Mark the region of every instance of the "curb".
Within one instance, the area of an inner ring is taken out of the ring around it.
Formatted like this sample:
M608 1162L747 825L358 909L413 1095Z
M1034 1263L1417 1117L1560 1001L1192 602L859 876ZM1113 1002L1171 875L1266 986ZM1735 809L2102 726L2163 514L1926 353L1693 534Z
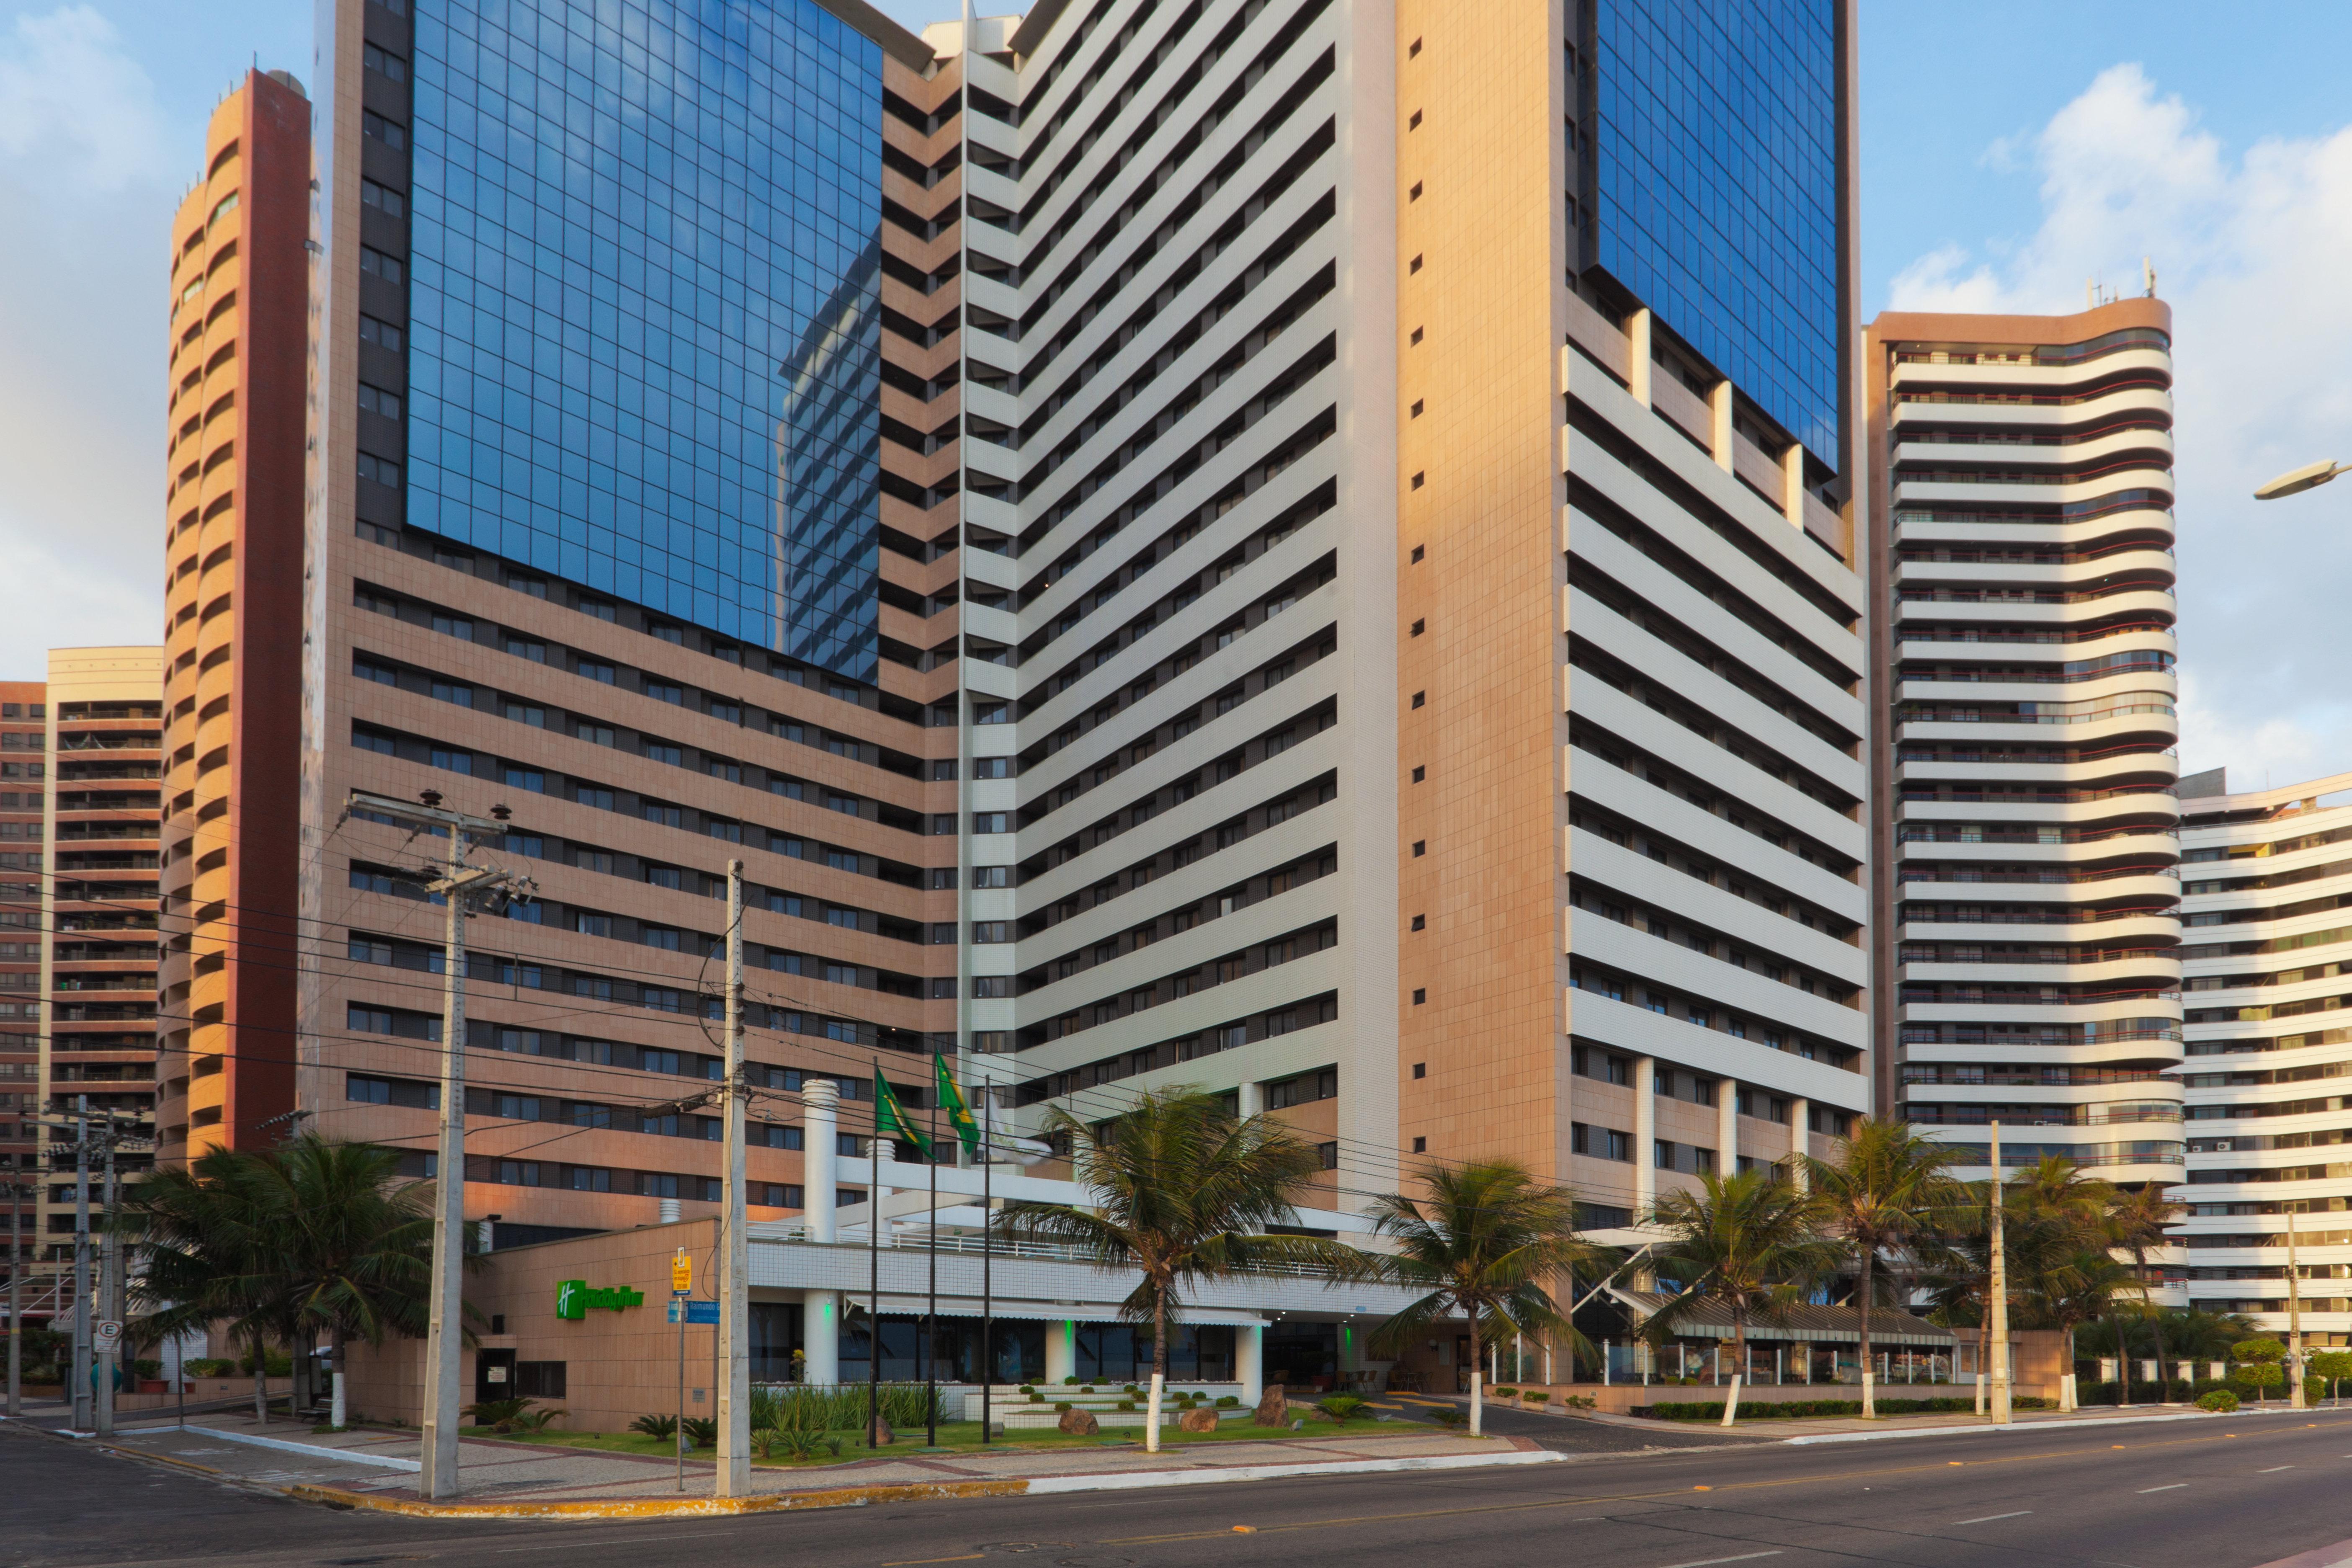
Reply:
M209 1427L204 1429L207 1436L265 1448L414 1473L421 1473L421 1461L383 1455L372 1455L320 1444L310 1444Z
M2013 1423L2008 1426L1986 1426L1908 1428L1886 1431L1810 1435L1779 1440L1785 1446L1820 1445L1948 1436L1992 1435L2006 1433L2063 1431L2127 1425L2254 1418L2262 1413L2241 1411L2226 1416L2213 1411L2139 1416L2123 1416L2084 1420Z
M956 1498L1032 1496L1312 1477L1565 1462L1566 1457L1550 1449L1480 1454L1229 1468L1197 1471L1160 1471L845 1488L730 1499L624 1499L606 1501L438 1503L300 1484L284 1489L288 1496L341 1510L366 1510L414 1517L475 1520L620 1519L721 1517Z

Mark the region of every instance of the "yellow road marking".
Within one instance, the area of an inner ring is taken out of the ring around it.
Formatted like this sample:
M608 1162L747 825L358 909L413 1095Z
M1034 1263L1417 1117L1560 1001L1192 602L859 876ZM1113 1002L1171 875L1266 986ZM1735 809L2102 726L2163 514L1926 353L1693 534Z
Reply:
M900 1560L881 1564L879 1568L913 1568L919 1564L930 1564L975 1560L982 1557L984 1553L974 1552L954 1556L916 1560Z

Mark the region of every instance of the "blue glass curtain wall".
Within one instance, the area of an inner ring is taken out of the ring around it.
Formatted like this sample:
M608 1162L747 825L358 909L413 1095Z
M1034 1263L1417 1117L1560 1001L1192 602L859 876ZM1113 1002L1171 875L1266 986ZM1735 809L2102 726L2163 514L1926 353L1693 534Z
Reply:
M1601 265L1817 457L1835 462L1839 423L1839 255L1836 121L1838 81L1837 0L1597 0L1596 256Z
M877 633L881 55L878 46L809 0L417 0L415 86L409 523L860 680L874 679Z

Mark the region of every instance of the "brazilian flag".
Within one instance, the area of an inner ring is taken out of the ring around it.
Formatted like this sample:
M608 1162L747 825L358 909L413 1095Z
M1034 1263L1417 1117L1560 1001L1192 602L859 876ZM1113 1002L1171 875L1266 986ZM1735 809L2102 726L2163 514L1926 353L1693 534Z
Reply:
M972 1113L954 1078L944 1054L935 1053L935 1062L938 1104L946 1114L956 1134L962 1142L966 1149L976 1155L979 1145L979 1130Z
M927 1161L932 1158L931 1145L929 1140L906 1113L878 1068L874 1077L875 1104L875 1135L877 1139L893 1137L913 1143Z

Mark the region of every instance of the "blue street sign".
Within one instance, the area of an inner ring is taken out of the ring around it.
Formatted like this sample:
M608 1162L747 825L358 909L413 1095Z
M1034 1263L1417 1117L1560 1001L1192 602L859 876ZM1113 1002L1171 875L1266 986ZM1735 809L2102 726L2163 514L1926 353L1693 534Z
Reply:
M720 1321L719 1302L712 1301L672 1299L667 1321L675 1324L681 1321L680 1310L684 1309L683 1321L688 1325L704 1325L716 1326Z

